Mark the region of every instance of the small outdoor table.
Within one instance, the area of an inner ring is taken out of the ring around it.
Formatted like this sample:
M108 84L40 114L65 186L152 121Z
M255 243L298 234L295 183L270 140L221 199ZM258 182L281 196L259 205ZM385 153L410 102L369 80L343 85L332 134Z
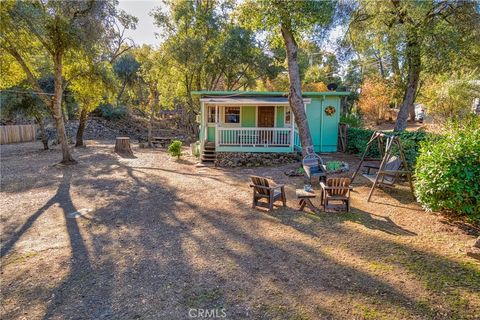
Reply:
M311 210L316 213L318 209L314 206L310 199L316 197L316 196L315 192L308 192L303 189L296 189L296 197L301 200L299 201L300 207L299 211L303 211L306 205L310 210Z

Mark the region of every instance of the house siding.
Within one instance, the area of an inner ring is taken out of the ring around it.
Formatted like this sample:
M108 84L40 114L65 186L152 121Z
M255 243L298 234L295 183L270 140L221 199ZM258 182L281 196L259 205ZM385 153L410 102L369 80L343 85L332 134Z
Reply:
M285 127L284 118L284 106L277 106L276 109L276 127L281 128Z
M310 131L311 132L312 140L314 147L315 152L321 152L321 140L320 138L322 114L321 110L322 104L322 98L313 98L310 104L307 105L306 110L307 117Z
M240 110L241 110L241 126L244 127L255 127L256 125L256 106L242 106Z
M321 152L333 152L337 151L338 133L338 125L340 117L340 100L338 97L326 96L323 102L321 110L322 114L321 133L320 140ZM334 107L336 111L333 115L330 116L325 113L325 109L330 106Z
M312 137L315 152L334 152L337 150L338 126L340 115L340 111L341 97L349 94L342 92L316 92L314 93L304 93L303 97L311 100L306 106L306 113ZM280 146L275 147L247 146L225 146L218 146L217 151L222 152L293 152L293 146L286 147ZM230 125L233 127L256 128L257 124L257 106L253 105L242 105L240 111L240 124ZM275 128L285 128L285 109L288 106L277 106L275 108ZM215 141L215 127L208 125L207 130L200 130L200 139L202 140L206 133L208 141ZM270 96L279 95L279 93L268 93L247 93L244 95L259 96ZM335 113L330 116L325 113L325 109L329 106L335 107ZM200 118L203 124L205 123L206 109L202 101L202 114ZM235 141L237 132L224 132ZM227 94L221 92L206 92L206 94L218 95ZM220 114L221 123L223 119L223 108L219 108ZM293 143L297 145L298 141Z

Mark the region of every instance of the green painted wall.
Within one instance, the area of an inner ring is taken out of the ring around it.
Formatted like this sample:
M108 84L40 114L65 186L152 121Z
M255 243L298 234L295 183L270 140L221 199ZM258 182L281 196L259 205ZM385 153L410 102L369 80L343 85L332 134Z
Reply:
M337 145L338 127L340 107L340 101L339 97L331 96L326 96L325 98L321 97L312 97L311 103L307 107L307 116L314 146L315 152L335 152L337 149ZM332 116L328 116L325 112L325 110L328 106L332 106L337 110Z
M284 106L277 106L276 109L276 127L281 128L282 128L285 126L284 119Z
M322 98L316 97L311 99L311 103L307 105L306 112L310 130L312 137L314 148L316 152L320 152L320 136L321 114Z
M320 140L321 139L322 152L335 152L337 149L338 130L338 126L340 115L340 98L332 96L326 96L323 102L322 111L322 117L323 117L321 125L322 128ZM330 106L334 107L336 111L333 115L330 116L325 113L325 109Z
M255 127L256 125L256 107L254 106L242 106L240 110L241 110L241 126L244 127Z

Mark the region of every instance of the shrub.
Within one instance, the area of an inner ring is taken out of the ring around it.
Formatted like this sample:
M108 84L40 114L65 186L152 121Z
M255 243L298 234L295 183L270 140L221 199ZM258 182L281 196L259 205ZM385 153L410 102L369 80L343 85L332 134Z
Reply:
M360 97L358 102L359 110L364 118L378 123L383 120L390 101L393 95L393 91L390 87L386 80L378 77L373 77L371 78L367 78L362 85Z
M181 150L182 144L182 142L178 140L173 140L169 146L167 151L170 155L178 158L179 159L182 154Z
M117 120L121 119L125 117L127 113L127 111L125 107L118 107L116 108L110 104L103 104L98 107L98 108L102 117L108 120Z
M346 149L347 152L359 155L363 154L367 144L374 131L373 130L358 128L354 128L348 127L346 137L347 144ZM376 143L370 149L366 157L374 157L379 158L379 153Z
M422 131L408 132L410 131L402 131L404 132L398 133L403 147L406 159L410 166L413 167L417 158L420 146L420 142L426 139L426 133ZM369 129L353 128L349 127L347 130L347 152L359 155L363 154L368 142L374 131ZM377 143L373 143L366 156L372 158L379 158L380 154ZM394 154L397 154L397 150L394 150ZM387 132L387 134L392 134L392 132Z
M359 117L354 114L349 114L347 115L341 115L340 122L348 125L351 127L356 128L360 128L362 125L361 119Z
M415 172L416 179L415 183L417 199L427 208L433 210L445 210L468 216L471 220L480 221L480 117L471 117L462 126L458 124L452 125L450 130L443 136L430 136L426 141L422 142Z
M326 167L327 171L335 171L341 168L342 164L340 161L330 161L326 162Z

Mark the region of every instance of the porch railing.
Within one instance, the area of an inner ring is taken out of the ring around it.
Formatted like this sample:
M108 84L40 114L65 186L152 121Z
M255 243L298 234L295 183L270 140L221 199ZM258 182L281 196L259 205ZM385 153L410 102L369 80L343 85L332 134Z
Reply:
M233 128L217 127L216 137L217 145L222 146L291 146L292 132L291 128Z

